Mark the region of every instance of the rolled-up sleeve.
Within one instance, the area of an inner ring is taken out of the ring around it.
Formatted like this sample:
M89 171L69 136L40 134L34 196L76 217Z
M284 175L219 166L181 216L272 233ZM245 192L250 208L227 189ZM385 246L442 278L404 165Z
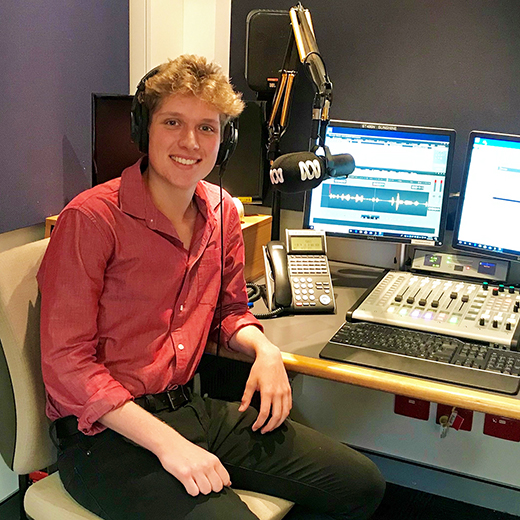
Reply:
M41 295L41 349L43 378L48 396L47 414L52 419L65 415L75 415L79 420L79 429L86 434L94 434L104 429L97 419L133 398L130 392L110 375L110 371L97 359L97 348L99 337L97 324L100 298L103 290L104 274L114 247L110 232L97 222L95 217L75 207L62 212L55 227L38 275L38 279Z
M224 345L228 346L229 340L239 329L252 324L263 331L263 327L249 310L246 286L244 275L245 251L239 216L235 206L230 197L227 193L224 199L225 216L224 234L224 246L225 250L222 295L222 320L221 327ZM215 325L219 320L218 309L215 318Z

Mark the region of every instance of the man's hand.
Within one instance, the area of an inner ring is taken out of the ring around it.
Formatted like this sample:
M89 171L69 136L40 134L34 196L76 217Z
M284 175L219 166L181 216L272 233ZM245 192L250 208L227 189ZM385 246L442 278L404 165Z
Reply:
M206 495L212 492L218 492L222 490L224 486L231 486L229 474L220 461L216 456L200 447L183 438L180 442L176 442L174 446L165 446L164 451L159 453L158 457L164 469L177 478L185 487L189 495L196 496L200 493Z
M241 329L231 338L230 345L233 350L240 351L255 357L242 399L239 411L243 412L248 408L255 391L259 391L261 399L260 412L252 428L255 431L261 428L261 433L267 433L279 427L288 416L292 407L292 396L291 389L281 355L280 350L268 340L258 328L253 326L249 326Z
M154 453L158 458L165 470L178 479L184 486L190 495L196 496L200 493L206 495L212 492L219 492L226 486L231 486L230 475L216 456L186 439L174 429L151 414L130 400L118 408L107 413L99 419L101 423L123 435L134 442Z

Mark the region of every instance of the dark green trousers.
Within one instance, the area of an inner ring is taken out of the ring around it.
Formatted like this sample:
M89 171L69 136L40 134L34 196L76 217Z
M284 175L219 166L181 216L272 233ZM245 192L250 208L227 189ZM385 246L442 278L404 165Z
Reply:
M383 497L385 484L376 466L368 459L352 449L300 424L288 420L277 430L263 435L250 429L258 414L253 408L240 414L237 404L193 395L190 403L175 412L163 411L156 415L188 439L218 456L230 474L233 487L251 490L288 499L298 504L292 516L303 510L309 511L307 518L369 519ZM154 454L109 429L92 437L78 433L60 445L58 465L61 480L68 491L79 503L105 520L211 520L247 520L256 518L231 489L192 498L177 479L165 471Z

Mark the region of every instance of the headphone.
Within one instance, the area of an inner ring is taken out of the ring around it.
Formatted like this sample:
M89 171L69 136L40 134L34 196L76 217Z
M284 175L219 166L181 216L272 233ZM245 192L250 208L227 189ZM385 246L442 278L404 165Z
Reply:
M148 132L148 128L150 121L149 111L143 102L139 100L140 94L144 92L147 80L159 72L160 65L147 73L140 81L133 99L131 109L131 136L133 141L138 145L139 149L142 153L148 153L149 137ZM221 141L215 165L220 167L225 166L237 146L238 138L238 128L235 120L230 120L224 127L222 131Z

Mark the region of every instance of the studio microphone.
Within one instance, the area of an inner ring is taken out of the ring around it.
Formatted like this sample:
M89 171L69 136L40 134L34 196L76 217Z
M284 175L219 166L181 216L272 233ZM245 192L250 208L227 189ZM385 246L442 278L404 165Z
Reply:
M329 178L347 177L355 170L355 162L353 158L350 154L345 154L331 155L326 148L326 156L319 156L311 152L296 152L282 155L274 161L270 170L270 178L273 189L283 192L290 193L296 193L310 190L318 186L324 179Z

